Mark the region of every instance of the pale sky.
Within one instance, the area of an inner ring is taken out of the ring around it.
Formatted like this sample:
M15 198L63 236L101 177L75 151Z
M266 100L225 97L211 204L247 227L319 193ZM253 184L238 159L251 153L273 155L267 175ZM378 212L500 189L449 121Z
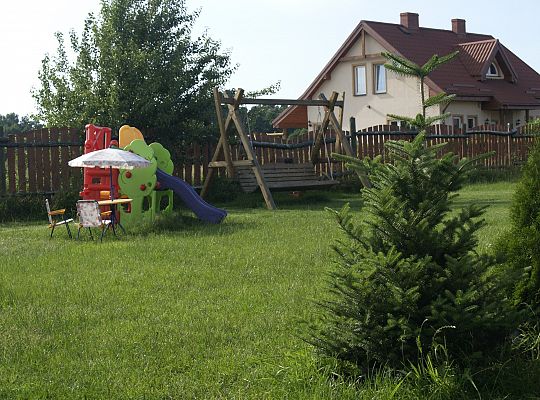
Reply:
M281 91L274 96L282 98L298 98L361 20L372 20L399 24L399 14L406 11L419 13L420 26L451 30L451 18L465 18L467 32L491 34L536 70L540 72L540 55L538 19L540 12L540 2L532 0L516 1L511 8L508 2L474 2L470 0L434 1L404 1L396 0L376 1L341 0L187 0L188 10L202 9L196 24L196 33L208 28L211 38L222 41L222 48L231 50L232 62L240 65L227 87L242 87L247 90L257 90L281 80ZM80 32L85 17L90 12L99 13L99 0L0 0L0 115L12 112L23 115L35 112L35 105L30 93L31 89L39 84L38 77L41 61L46 53L54 54L56 47L54 32L60 31L66 34L72 29Z

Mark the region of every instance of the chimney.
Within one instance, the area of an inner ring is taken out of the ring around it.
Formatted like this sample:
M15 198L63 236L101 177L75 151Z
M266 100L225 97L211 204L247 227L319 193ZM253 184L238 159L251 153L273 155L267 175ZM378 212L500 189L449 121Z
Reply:
M465 35L466 33L466 21L463 19L453 19L451 20L452 24L452 31L456 34L461 35Z
M410 30L419 30L419 14L415 13L405 12L400 14L400 24L406 28Z

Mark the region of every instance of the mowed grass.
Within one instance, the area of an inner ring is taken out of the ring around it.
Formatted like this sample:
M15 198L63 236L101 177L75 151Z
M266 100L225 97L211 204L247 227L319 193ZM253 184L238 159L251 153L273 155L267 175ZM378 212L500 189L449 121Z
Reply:
M389 398L399 381L391 377L381 383L377 380L364 384L361 389L331 374L318 363L311 348L302 341L299 321L309 318L316 310L313 300L324 297L327 286L327 274L332 267L331 244L342 235L324 206L339 207L349 200L358 209L358 195L314 193L299 201L282 195L275 198L281 210L273 212L264 209L258 195L248 199L254 208L231 208L226 221L216 226L200 223L186 214L173 229L133 233L119 239L106 236L103 243L70 241L61 228L50 241L45 224L10 224L0 229L0 398L126 398L141 399L202 398ZM506 183L472 185L463 190L457 205L475 201L491 205L486 214L488 226L481 231L480 249L487 249L508 224L508 210L514 185Z

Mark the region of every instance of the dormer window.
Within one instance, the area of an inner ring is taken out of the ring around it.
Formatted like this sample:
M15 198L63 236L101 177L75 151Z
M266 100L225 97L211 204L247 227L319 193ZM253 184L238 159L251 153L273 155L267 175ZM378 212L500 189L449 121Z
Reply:
M500 77L498 66L493 62L494 63L491 63L487 72L486 73L486 77L492 77L492 78L496 77Z

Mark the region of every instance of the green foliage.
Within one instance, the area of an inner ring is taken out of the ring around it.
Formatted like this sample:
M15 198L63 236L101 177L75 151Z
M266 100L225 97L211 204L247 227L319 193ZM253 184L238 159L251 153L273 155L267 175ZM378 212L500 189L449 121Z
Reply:
M363 187L369 188L372 186L368 176L369 171L374 172L381 164L382 157L380 154L372 159L367 157L360 159L353 157L336 153L332 153L332 158L336 160L344 162L346 167L351 170L355 172L362 183Z
M14 196L4 197L0 198L0 222L14 222L42 220L44 224L48 220L45 205L45 197L36 195L18 195ZM76 203L79 199L78 188L81 186L76 186L77 189L67 192L60 192L55 194L50 200L51 209L66 209L66 218L73 218L76 214Z
M29 116L24 116L20 118L16 113L9 113L5 115L0 115L0 129L3 129L4 134L10 134L14 133L25 132L42 127L40 123Z
M251 133L263 133L274 132L275 128L272 126L272 122L287 106L260 105L252 107L247 113L247 117L249 122L249 129Z
M420 392L427 391L430 395L430 399L445 399L454 398L459 394L463 396L466 395L463 382L467 374L460 374L458 369L449 357L446 346L442 344L437 344L432 348L427 351L422 347L421 338L417 337L417 345L419 358L415 363L409 362L409 372L407 378L408 382ZM476 387L469 375L469 380L476 389ZM436 334L442 332L444 329L440 329ZM452 329L454 327L446 327L445 329Z
M416 76L423 79L440 66L454 59L459 52L455 51L445 56L440 57L437 55L433 55L426 63L421 66L403 57L390 53L384 53L383 55L391 61L385 65L386 68L395 72L398 74L406 76Z
M369 176L373 187L362 189L362 221L355 221L348 205L332 213L347 238L334 246L337 256L336 267L331 273L331 297L320 303L323 313L308 340L324 353L355 364L367 371L373 364L400 367L404 361L416 363L418 356L417 339L430 349L440 341L446 340L450 355L457 358L494 349L516 325L517 313L512 311L510 303L502 294L500 276L490 273L495 261L476 252L477 232L483 225L482 215L485 208L471 204L450 213L454 193L462 187L473 165L472 161L460 160L450 153L437 157L444 144L427 146L424 135L420 134L412 141L389 141L386 145L394 164L376 164Z
M529 154L527 162L523 169L521 178L517 185L511 208L511 231L500 239L497 248L499 254L507 260L506 265L510 268L509 272L518 273L522 278L516 287L515 294L515 300L517 304L526 303L534 309L540 308L540 142L536 141Z
M540 118L536 118L531 121L528 122L526 126L529 133L536 134L540 134Z
M503 168L499 169L485 168L479 167L470 173L468 180L469 183L483 183L506 182L517 182L521 176L521 168L517 167Z
M39 117L49 125L81 127L88 123L117 128L127 123L143 129L152 128L158 131L161 141L189 139L193 137L213 134L211 127L214 116L212 88L224 84L233 71L228 53L221 52L220 43L212 39L205 33L194 39L190 33L199 12L188 13L184 0L103 0L98 17L91 14L87 17L81 37L70 32L70 52L66 48L63 34L57 32L58 50L54 56L46 55L39 73L40 87L33 92L39 111ZM71 51L76 55L75 61L71 61L68 55Z
M424 131L435 122L443 120L449 117L451 115L448 113L445 114L429 117L424 116L426 115L421 114L417 114L415 118L411 118L411 117L393 114L387 114L388 117L392 119L404 121L411 127L416 128L420 131Z
M268 86L264 88L252 91L249 91L245 93L245 97L252 98L256 98L262 96L266 96L271 95L276 93L280 90L281 86L281 81L277 81L277 82Z
M288 133L287 140L286 138L287 143L294 139L299 139L303 137L308 134L308 130L305 128L295 128L289 135Z
M249 108L245 106L241 106L239 109L239 113L247 133L262 133L275 132L276 130L272 125L272 121L284 110L286 109L286 106L274 105L256 105ZM247 98L254 98L271 95L276 93L280 90L281 84L279 81L260 90L250 91L246 92L244 96ZM222 105L222 112L225 117L228 112L228 107ZM228 94L232 96L236 95L234 90L227 90Z
M513 343L513 348L523 353L531 359L536 361L540 360L540 322L538 322L538 317L536 316L536 321L529 321L523 324L522 325L519 330L519 334L514 338Z
M415 118L392 114L387 114L390 118L403 121L416 128L420 131L424 131L435 122L443 120L449 117L449 113L430 117L426 117L426 110L430 107L439 106L450 103L456 95L449 95L444 92L439 93L426 99L425 96L424 86L425 78L432 72L440 66L453 60L457 55L459 51L456 51L444 56L433 55L426 63L421 66L403 57L390 53L382 53L390 61L385 64L385 68L399 75L406 76L417 77L420 82L422 112L418 114Z
M40 196L11 196L9 197L0 198L0 222L27 221L43 219L43 222L47 220L44 198Z
M227 178L217 176L213 178L213 182L210 188L208 195L208 201L212 203L215 202L229 202L235 199L241 195L242 191L240 186L238 182L234 180Z

